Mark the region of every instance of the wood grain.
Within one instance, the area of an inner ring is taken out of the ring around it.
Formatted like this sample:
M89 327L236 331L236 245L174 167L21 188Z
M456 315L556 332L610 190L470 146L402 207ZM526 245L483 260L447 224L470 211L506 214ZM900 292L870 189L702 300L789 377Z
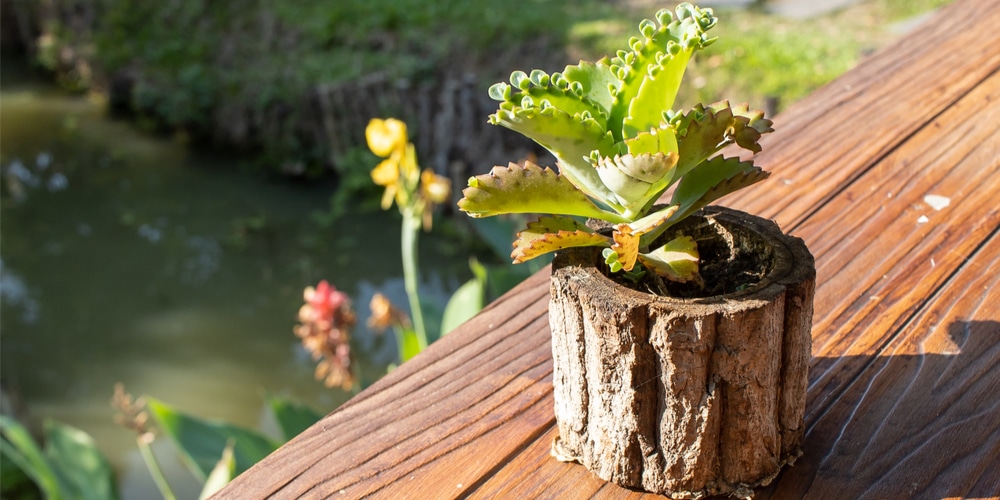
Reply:
M872 359L864 356L867 368L811 427L806 442L808 460L787 472L769 496L776 498L993 498L1000 494L1000 358L1000 231L994 231L989 240L963 263L925 307L902 327L899 334Z
M807 420L818 412L848 384L864 364L858 355L873 355L893 337L923 303L1000 224L1000 205L997 201L1000 168L1000 72L996 73L876 165L801 225L798 231L816 255L818 280L813 332L813 355L821 359L814 361ZM929 193L949 197L950 205L937 212L923 200Z
M925 25L776 118L777 132L766 137L759 163L775 173L772 180L726 198L725 204L774 219L805 240L816 257L818 271L804 458L759 495L765 498L926 498L997 496L1000 447L998 420L1000 265L1000 134L1000 1L958 0ZM515 288L473 319L372 386L239 477L217 496L224 498L354 497L631 498L643 495L599 480L582 467L560 463L547 456L554 430L548 320L549 277L546 269ZM935 212L923 199L928 194L948 196L951 205Z
M871 56L846 74L814 92L774 119L776 132L762 137L763 151L754 162L773 173L772 179L726 197L721 204L776 220L783 228L792 230L826 202L880 161L901 143L1000 67L1000 11L1000 3L992 0L959 0L945 7L922 26Z

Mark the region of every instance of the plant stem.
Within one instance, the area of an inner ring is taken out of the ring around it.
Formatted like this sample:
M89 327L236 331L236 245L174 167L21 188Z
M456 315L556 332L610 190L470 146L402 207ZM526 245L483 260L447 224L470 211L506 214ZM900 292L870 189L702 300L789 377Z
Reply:
M176 500L176 497L172 491L169 484L164 476L156 458L152 451L150 444L152 440L145 434L137 436L137 444L144 462L151 474L155 484L165 500Z
M417 239L421 224L420 214L407 209L403 214L403 219L401 239L402 243L402 259L405 290L408 296L414 330L421 350L427 347L428 343L419 297L418 282L419 275L417 265Z

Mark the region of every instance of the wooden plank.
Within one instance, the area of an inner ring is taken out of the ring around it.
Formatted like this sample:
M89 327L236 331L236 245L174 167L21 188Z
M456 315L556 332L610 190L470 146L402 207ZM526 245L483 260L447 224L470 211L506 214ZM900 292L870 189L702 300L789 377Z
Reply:
M826 498L836 491L836 498L996 498L1000 493L1000 387L1000 230L995 230L987 243L963 263L962 268L947 281L928 306L901 328L901 332L877 357L810 429L806 442L805 460L784 474L776 488L761 498Z
M798 227L798 233L816 255L818 280L813 331L815 359L811 367L807 420L823 409L864 366L862 355L875 355L921 305L922 299L931 296L1000 223L1000 137L1000 80L999 71L917 133ZM924 199L927 194L948 197L950 205L936 212Z
M871 167L900 143L1000 67L1000 11L1000 1L960 0L945 7L921 27L866 59L856 68L811 94L774 119L776 131L760 140L764 151L756 157L756 163L773 173L771 179L725 198L722 204L774 219L786 230L793 229L820 206Z
M469 499L516 498L532 499L541 498L584 498L591 497L603 488L605 482L582 466L559 462L550 456L551 443L557 434L557 428L553 425L533 443L475 489L469 492Z

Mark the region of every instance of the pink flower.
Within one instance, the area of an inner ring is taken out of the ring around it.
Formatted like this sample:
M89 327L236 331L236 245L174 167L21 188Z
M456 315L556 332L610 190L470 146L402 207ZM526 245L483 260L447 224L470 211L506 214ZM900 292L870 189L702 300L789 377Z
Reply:
M339 291L325 280L322 280L315 288L311 287L306 288L304 294L304 298L308 304L319 318L332 320L336 312L340 310L349 300L348 296L344 293Z
M306 287L303 296L306 303L300 308L299 315L300 324L294 328L294 332L301 340L304 347L312 353L314 359L320 360L316 370L316 378L324 381L328 387L339 386L346 390L352 387L355 380L351 369L350 348L350 329L354 326L356 319L348 296L324 280L315 287Z

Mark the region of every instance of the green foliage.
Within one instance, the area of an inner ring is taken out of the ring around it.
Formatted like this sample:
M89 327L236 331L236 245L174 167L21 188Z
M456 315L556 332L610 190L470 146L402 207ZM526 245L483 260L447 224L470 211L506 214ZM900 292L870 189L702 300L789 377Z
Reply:
M3 437L2 454L3 461L1 490L4 497L35 497L30 489L25 488L24 480L32 481L44 497L52 500L65 499L113 499L119 497L111 467L90 436L78 429L49 420L44 423L44 449L35 443L26 428L9 416L0 415L0 433ZM191 472L205 483L199 498L207 498L235 477L275 449L280 444L256 432L224 422L209 420L188 414L155 399L147 398L147 408L159 429L173 441ZM321 419L323 415L298 402L274 396L267 396L267 404L282 432L282 442L290 439ZM140 452L149 453L149 443L140 438ZM167 487L163 494L172 495ZM161 474L155 469L154 476Z
M40 448L22 425L9 416L0 415L0 428L4 441L0 450L7 461L13 464L35 483L47 499L110 499L118 497L111 466L90 437L78 429L49 420L45 421L43 431L44 449ZM4 478L11 477L5 471ZM8 485L2 487L7 491Z
M207 499L220 490L234 478L237 474L234 453L234 441L229 441L224 449L221 457L206 479L202 490L199 495L199 500Z
M472 259L469 266L475 276L458 288L449 299L443 312L440 330L442 336L448 333L478 313L484 306L489 274L487 268L476 260Z
M500 105L489 121L521 133L549 150L558 160L559 174L530 163L493 168L492 173L471 178L458 207L473 217L532 212L548 214L518 234L511 257L518 263L560 249L581 246L607 247L606 261L613 271L631 272L638 261L661 276L676 281L698 281L696 247L668 242L669 250L649 248L666 229L715 199L765 178L766 174L751 164L715 155L730 143L753 152L760 152L759 137L772 130L763 113L722 101L681 113L671 109L692 54L716 42L706 33L717 24L712 10L681 3L673 12L663 9L639 24L640 37L633 37L613 57L569 66L561 73L513 71L508 82L495 83L488 92ZM566 216L589 217L613 224L610 236L598 232ZM670 206L652 211L654 201L674 185L678 186ZM679 259L677 263L660 261L667 257Z
M200 480L204 482L215 467L227 446L232 442L236 474L242 472L277 448L278 443L254 431L220 421L207 420L182 412L167 404L152 398L147 398L147 408L157 427L174 442L181 454L182 460L192 473Z
M266 402L276 420L281 431L282 437L285 441L289 440L320 420L324 415L314 410L310 407L294 400L268 395L266 398Z

